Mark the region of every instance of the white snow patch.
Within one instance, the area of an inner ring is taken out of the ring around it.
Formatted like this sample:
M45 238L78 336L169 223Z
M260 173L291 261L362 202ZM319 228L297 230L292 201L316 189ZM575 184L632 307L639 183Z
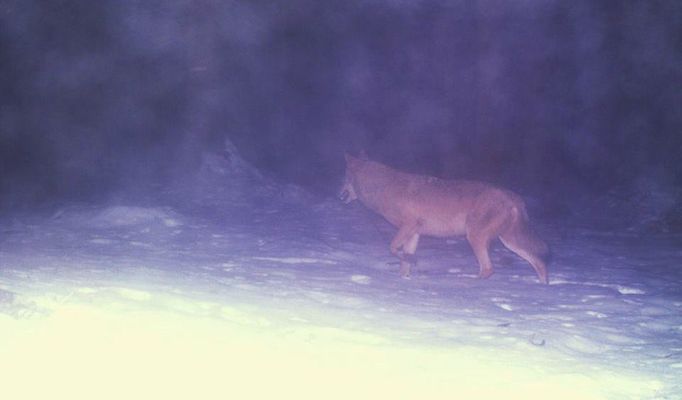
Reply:
M258 256L254 257L251 257L251 259L261 261L268 261L281 263L288 264L325 264L332 265L337 263L331 260L319 259L315 258L295 257L265 257Z
M586 314L597 318L607 318L607 315L600 312L594 311L586 311Z
M602 344L578 335L573 335L566 338L563 343L566 347L572 350L580 353L593 354L602 353L607 351L607 347Z
M146 291L142 291L128 288L118 288L114 290L120 295L125 298L138 301L146 301L151 299L152 295Z
M624 295L638 295L645 294L645 291L635 288L620 285L616 285L616 287L615 287L617 291Z
M654 317L662 316L668 314L669 312L666 308L658 306L647 306L639 308L639 310L640 314L645 316Z
M242 311L233 307L225 306L220 307L220 316L224 319L238 324L252 326L267 327L271 325L270 321L265 318Z
M370 284L371 280L372 279L368 276L364 275L352 275L350 279L351 281L359 284L366 285Z
M90 240L90 243L96 244L107 245L115 243L114 241L110 239L100 238L95 238Z
M330 295L326 293L322 292L312 291L310 291L306 293L307 296L321 303L326 304L330 302Z
M152 208L129 206L113 206L103 210L94 216L91 221L94 225L101 226L111 226L116 227L131 226L154 223L160 223L167 227L175 227L183 224L177 219L170 215L168 211L161 208Z
M585 282L573 281L560 278L555 278L549 283L553 285L567 284L589 286L593 286L607 288L612 289L624 295L647 294L644 290L628 286L614 284L591 282ZM595 298L599 298L605 295L590 295L590 297Z

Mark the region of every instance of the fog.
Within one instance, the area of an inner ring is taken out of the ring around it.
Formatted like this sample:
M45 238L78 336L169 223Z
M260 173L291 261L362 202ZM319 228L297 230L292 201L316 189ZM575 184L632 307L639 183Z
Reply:
M276 180L296 184L325 197L332 194L341 179L344 151L366 151L370 157L401 169L449 178L482 179L555 203L585 192L599 195L615 189L626 191L655 181L658 189L672 191L681 184L682 72L682 7L676 1L630 1L617 3L598 1L437 1L361 0L338 2L307 0L276 1L65 1L3 0L0 4L0 200L3 210L73 200L99 200L113 193L162 186L197 169L204 152L219 152L228 138L248 161Z

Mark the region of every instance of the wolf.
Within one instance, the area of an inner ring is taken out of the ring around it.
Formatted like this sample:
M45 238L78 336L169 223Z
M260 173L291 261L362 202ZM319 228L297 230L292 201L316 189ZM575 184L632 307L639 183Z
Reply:
M345 178L339 194L340 200L347 204L357 199L369 209L379 214L399 230L390 243L390 252L400 260L400 275L408 278L412 264L416 264L415 252L421 235L440 237L465 236L469 243L479 264L479 278L488 278L494 273L489 254L489 246L496 237L509 249L531 264L541 283L548 283L546 260L549 250L548 246L529 226L529 220L524 202L520 196L510 191L483 182L463 180L447 180L429 176L402 172L366 158L345 154L346 166Z

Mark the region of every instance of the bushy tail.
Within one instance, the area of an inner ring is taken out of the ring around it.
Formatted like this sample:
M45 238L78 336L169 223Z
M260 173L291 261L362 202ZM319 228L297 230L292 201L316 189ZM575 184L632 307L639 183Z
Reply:
M524 232L523 236L527 242L528 248L536 254L540 258L546 263L549 263L551 258L551 250L547 243L540 238L533 229L529 227L527 221L526 221L523 228Z
M546 263L548 263L551 257L550 249L546 242L545 243L529 225L529 219L525 207L514 207L513 209L516 213L514 220L515 220L505 236L512 236L517 245L539 257Z
M549 248L545 242L529 227L527 214L524 208L515 205L512 209L512 222L505 232L501 233L499 237L505 246L530 263L536 272L541 282L546 284L549 283L547 272L547 264L549 256Z

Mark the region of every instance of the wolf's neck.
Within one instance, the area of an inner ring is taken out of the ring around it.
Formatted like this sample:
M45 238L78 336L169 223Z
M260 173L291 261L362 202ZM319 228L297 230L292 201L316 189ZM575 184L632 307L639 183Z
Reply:
M367 207L376 211L380 211L398 195L406 190L404 174L378 163L370 162L357 173L356 186L356 190L360 199Z

